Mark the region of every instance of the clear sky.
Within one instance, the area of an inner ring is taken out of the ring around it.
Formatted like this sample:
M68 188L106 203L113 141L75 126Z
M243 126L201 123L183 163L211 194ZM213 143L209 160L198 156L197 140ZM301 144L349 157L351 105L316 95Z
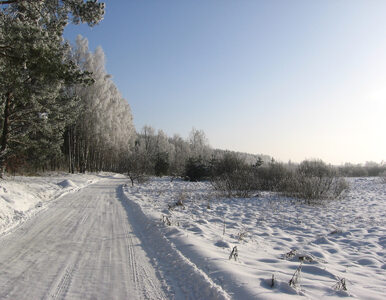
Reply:
M283 161L300 161L306 158L319 158L334 164L347 162L360 163L386 160L386 0L374 0L266 1L192 0L107 0L105 20L91 30L85 26L72 26L67 28L64 36L74 42L77 33L89 38L91 50L100 45L104 49L107 60L107 69L132 109L137 131L146 123L171 135L177 133L186 137L193 127L204 130L212 147L252 153L264 153Z

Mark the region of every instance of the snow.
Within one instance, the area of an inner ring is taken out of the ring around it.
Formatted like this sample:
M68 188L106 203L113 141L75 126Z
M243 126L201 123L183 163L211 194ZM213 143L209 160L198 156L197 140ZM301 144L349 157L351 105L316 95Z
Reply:
M0 299L58 298L65 299L95 298L121 299L310 299L351 297L361 299L386 299L386 271L385 256L386 234L386 186L377 178L349 178L351 190L340 200L311 206L273 193L261 193L258 197L243 199L229 199L220 197L207 182L195 183L180 181L170 182L170 178L152 178L149 182L132 187L125 176L109 173L74 175L55 173L45 177L10 177L0 183ZM288 284L292 278L294 285ZM299 276L294 275L298 268Z
M351 190L343 199L310 206L272 193L263 193L258 197L246 199L226 199L215 194L208 183L192 183L180 181L170 182L169 178L161 178L134 187L126 186L124 190L129 202L138 204L146 217L174 249L203 272L212 282L220 287L233 299L296 299L301 295L311 299L325 298L336 299L349 296L362 299L384 299L386 295L386 266L385 261L386 229L385 225L386 209L386 186L380 182L379 178L359 178L349 179ZM300 275L295 285L290 286L289 281L300 264L302 264ZM237 259L229 259L230 253L236 245L238 253ZM338 283L343 278L348 291L337 288ZM275 286L271 287L273 274Z
M122 189L129 179L118 174L99 174L32 178L16 177L3 184L11 194L16 193L17 188L22 188L23 193L12 196L15 202L25 201L25 212L42 197L44 189L51 195L61 196L43 204L49 204L46 209L25 219L17 228L0 237L0 299L44 299L48 298L63 299L230 299L228 295L201 270L178 251L161 235L157 227L151 226L138 205L128 200ZM25 197L29 191L34 191L37 199ZM61 195L62 190L68 191Z
M82 188L101 179L101 175L96 175L88 174L88 175L60 173L51 173L47 177L36 176L29 177L23 176L7 177L3 180L0 180L0 235L4 234L15 227L21 224L38 212L47 208L51 200L57 199L62 196L68 193L77 191Z
M51 201L50 207L26 221L10 234L0 237L0 299L16 299L20 300L39 299L162 299L170 298L165 295L166 287L141 245L141 241L134 233L122 202L121 187L128 179L102 175L102 180L65 195L55 201ZM84 179L76 176L70 178L78 187L85 179L94 180L87 175ZM63 181L61 177L57 179L53 183Z

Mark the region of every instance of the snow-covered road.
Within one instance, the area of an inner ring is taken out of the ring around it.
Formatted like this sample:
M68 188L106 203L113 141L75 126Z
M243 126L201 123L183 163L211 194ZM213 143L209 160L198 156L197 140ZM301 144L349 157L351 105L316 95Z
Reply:
M141 242L133 232L122 198L121 187L127 180L120 178L109 178L69 194L54 202L50 207L25 223L12 233L0 238L0 299L164 299L169 297L164 281L153 267L149 258L143 248Z

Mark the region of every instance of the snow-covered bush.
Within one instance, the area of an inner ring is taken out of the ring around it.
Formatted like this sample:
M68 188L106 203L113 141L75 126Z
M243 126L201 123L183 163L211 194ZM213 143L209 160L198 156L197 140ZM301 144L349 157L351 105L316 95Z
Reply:
M245 168L243 169L239 169L234 171L230 173L225 173L221 175L215 176L211 178L211 183L214 189L224 193L228 197L249 197L252 191L256 190L256 186L253 174L250 170L250 168Z
M226 152L220 157L222 158L212 159L210 163L211 173L212 176L217 176L225 174L230 174L237 170L243 169L247 166L243 159L239 157L236 153L230 152Z
M255 169L255 177L258 185L261 190L270 191L282 191L284 187L285 182L287 182L289 177L292 175L290 171L283 164L272 161L267 165L260 166Z
M144 153L140 151L140 149L136 146L133 152L129 157L127 160L127 174L131 181L132 186L134 186L134 182L140 183L144 183L148 180L147 163L147 159Z
M221 159L213 159L211 162L211 183L215 190L217 190L223 193L228 197L249 197L251 192L257 189L256 182L252 166L247 165L243 160L234 153L226 152Z
M285 184L283 185L285 194L298 198L303 199L308 201L318 199L333 199L339 197L342 193L342 192L348 188L347 182L342 178L337 176L336 170L332 167L319 160L306 160L301 163L296 170L293 176L287 178Z
M381 178L381 182L385 183L386 185L386 171L382 172L379 176Z

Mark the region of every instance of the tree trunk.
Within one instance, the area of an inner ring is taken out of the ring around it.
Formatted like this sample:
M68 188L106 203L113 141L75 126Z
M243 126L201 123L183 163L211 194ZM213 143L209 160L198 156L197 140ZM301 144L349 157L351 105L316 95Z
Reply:
M4 178L3 177L5 171L5 168L6 158L8 150L9 124L10 108L10 104L12 96L12 92L8 92L6 95L6 99L3 118L4 118L3 124L3 128L1 136L0 153L0 178Z

